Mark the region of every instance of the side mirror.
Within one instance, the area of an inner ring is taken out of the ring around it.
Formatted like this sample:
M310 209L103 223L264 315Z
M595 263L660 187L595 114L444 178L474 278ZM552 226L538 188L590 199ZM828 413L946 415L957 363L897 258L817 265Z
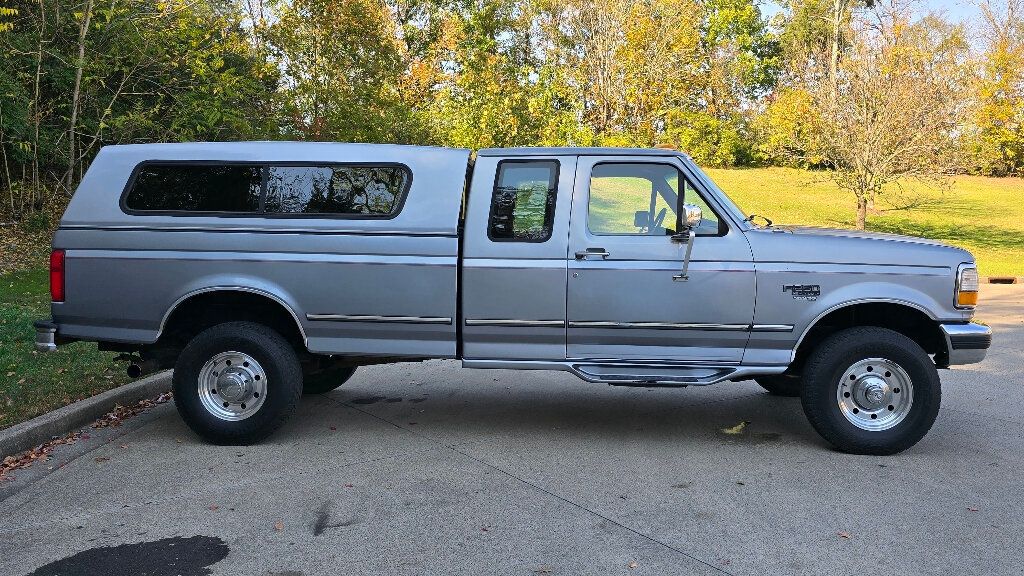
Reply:
M650 214L648 211L644 211L636 211L634 215L634 227L644 229L650 228Z
M672 236L673 241L680 242L684 242L687 244L681 270L679 274L673 276L673 280L685 282L689 280L688 271L693 246L696 235L695 228L699 226L702 220L702 212L701 208L695 205L687 203L683 205L682 218L685 229Z
M702 209L695 205L687 203L684 206L684 223L690 228L696 228L702 222Z

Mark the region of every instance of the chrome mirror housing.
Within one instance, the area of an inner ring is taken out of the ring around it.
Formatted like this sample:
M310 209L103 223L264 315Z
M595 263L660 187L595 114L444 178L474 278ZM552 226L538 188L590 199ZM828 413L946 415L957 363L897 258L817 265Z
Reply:
M692 228L698 227L702 220L702 210L700 207L693 204L686 203L684 206L684 220L687 227Z

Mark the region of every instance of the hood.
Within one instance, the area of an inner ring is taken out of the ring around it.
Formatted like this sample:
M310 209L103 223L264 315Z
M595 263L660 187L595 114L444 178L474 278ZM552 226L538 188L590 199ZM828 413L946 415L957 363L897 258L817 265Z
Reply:
M881 240L897 242L908 242L918 244L955 248L940 241L912 236L844 229L837 229L807 226L795 226L783 225L781 226L773 226L774 229L793 234L804 236L821 236L851 238L874 240Z
M933 240L908 236L860 231L798 226L775 226L750 230L747 234L756 261L896 265L951 267L954 271L961 262L973 262L974 258L968 251Z

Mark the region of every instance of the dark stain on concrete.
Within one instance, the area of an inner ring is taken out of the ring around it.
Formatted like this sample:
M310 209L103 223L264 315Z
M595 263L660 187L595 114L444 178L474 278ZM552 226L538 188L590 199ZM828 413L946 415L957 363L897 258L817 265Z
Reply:
M211 574L210 566L224 559L228 554L229 548L220 538L205 536L196 536L188 538L175 537L148 542L90 549L42 566L29 576L107 576L113 574L121 576L207 576Z
M318 510L316 517L311 527L314 536L319 536L328 529L348 527L358 523L355 518L345 521L339 522L331 522L331 501L325 501Z
M401 402L403 398L399 397L388 398L381 396L370 396L372 397L359 398L351 400L352 404L366 405L373 404L383 401L387 403L392 403Z

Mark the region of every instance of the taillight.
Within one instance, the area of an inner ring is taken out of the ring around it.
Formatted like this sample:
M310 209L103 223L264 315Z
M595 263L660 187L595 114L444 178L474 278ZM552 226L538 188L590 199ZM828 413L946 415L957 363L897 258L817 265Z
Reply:
M65 298L65 250L52 250L49 262L50 286L51 300L54 302L63 302Z

